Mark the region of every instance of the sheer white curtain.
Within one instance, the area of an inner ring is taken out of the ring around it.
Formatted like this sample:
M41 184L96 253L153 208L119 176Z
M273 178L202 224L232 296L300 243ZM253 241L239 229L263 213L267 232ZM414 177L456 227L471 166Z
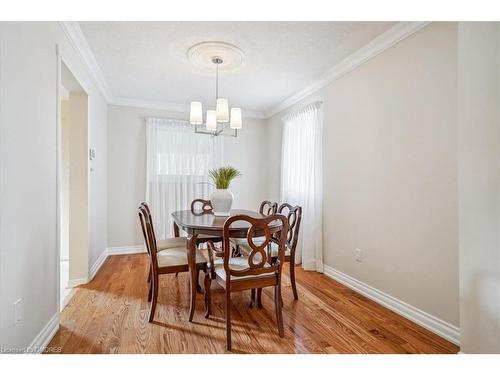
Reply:
M281 163L281 201L302 206L303 211L298 245L296 255L296 262L302 264L303 269L323 272L323 217L322 186L323 182L322 173L322 115L321 102L315 102L283 118L282 156Z
M151 208L157 238L162 239L173 236L173 221L171 215L172 211L189 209L192 200L198 198L208 199L212 188L208 183L208 171L222 165L223 155L223 145L221 137L216 137L200 134L195 134L188 121L152 118L146 118L147 152L146 200Z

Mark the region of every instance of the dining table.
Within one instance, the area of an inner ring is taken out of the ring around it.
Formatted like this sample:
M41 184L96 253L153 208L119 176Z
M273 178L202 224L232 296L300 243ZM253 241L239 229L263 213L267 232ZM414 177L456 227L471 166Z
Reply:
M192 321L196 306L196 299L198 280L198 273L196 269L196 255L198 239L201 236L209 236L221 239L223 236L224 223L230 216L239 215L247 215L254 218L263 218L267 216L255 211L240 209L232 209L229 216L216 216L212 213L203 211L197 212L190 210L175 211L171 214L174 221L174 237L180 237L180 229L187 233L187 246L190 288L190 298L189 321ZM237 221L232 223L229 229L229 236L232 238L247 238L249 230L251 226L249 222L243 221ZM268 226L271 233L277 232L281 229L281 225L279 221L272 221ZM252 235L254 237L264 236L264 229L254 228Z

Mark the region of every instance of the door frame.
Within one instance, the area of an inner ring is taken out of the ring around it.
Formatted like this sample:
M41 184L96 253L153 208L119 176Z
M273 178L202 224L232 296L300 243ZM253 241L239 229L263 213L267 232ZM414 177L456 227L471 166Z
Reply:
M62 110L61 106L62 94L61 90L62 80L62 68L63 64L67 67L87 95L87 135L86 140L87 146L87 150L89 149L90 131L90 100L88 86L86 82L82 77L78 75L77 71L61 49L60 44L55 44L56 54L56 247L57 251L56 258L57 286L57 301L58 307L57 311L61 312L64 306L61 306L61 294L60 281L61 275L60 262L62 242L61 240L62 230L61 226L62 214L62 176L63 172L62 167ZM90 210L90 177L89 164L87 164L87 206L89 212ZM82 278L82 283L88 282L89 274L89 269L87 269L87 275L84 281ZM88 223L88 234L90 242L90 223ZM87 218L90 222L90 213ZM89 254L89 249L87 249L87 257Z

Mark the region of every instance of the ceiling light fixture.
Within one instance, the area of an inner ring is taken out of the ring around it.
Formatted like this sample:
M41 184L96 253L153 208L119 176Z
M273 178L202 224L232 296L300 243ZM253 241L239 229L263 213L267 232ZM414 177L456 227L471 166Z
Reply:
M242 129L242 121L241 108L232 108L229 112L229 106L228 99L224 98L219 98L219 65L223 64L223 59L217 55L211 58L211 62L216 65L216 87L215 98L216 110L207 110L205 122L205 126L203 126L203 111L201 102L191 102L190 111L190 122L194 127L195 133L206 134L214 136L223 135L237 137L238 133L238 129Z

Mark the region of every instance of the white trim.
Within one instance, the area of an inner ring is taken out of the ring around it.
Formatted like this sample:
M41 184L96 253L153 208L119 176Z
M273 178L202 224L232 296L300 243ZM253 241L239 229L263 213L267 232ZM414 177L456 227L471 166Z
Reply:
M91 267L90 270L90 280L92 280L95 276L101 267L103 263L104 263L108 256L108 251L109 250L105 249L103 251Z
M64 22L58 22L61 28L74 48L80 56L82 60L85 64L89 72L108 104L123 106L128 106L141 108L163 110L184 113L189 113L190 108L189 104L182 104L148 100L114 97L98 64L94 54L91 49L83 32L80 27L78 22L74 21L66 21ZM259 111L251 111L243 109L243 117L250 118L264 119L264 113Z
M176 112L188 114L190 110L190 104L183 104L167 102L161 102L157 101L136 99L124 98L116 97L112 96L109 100L108 103L112 105L125 106L140 108L162 110L173 112ZM243 118L249 118L264 119L266 118L263 112L257 111L245 110L243 107L242 112Z
M38 334L26 350L26 353L36 353L40 354L46 348L50 341L54 336L57 332L59 328L59 313L55 313L49 321L44 327Z
M91 49L84 34L77 21L65 21L63 22L57 22L67 37L71 44L80 56L81 59L84 63L98 88L101 92L107 102L109 102L112 97L112 95L108 85Z
M142 253L146 253L146 251L144 245L136 245L134 246L114 247L108 247L107 250L108 256L114 255L135 254Z
M85 284L89 282L89 278L87 277L83 277L85 278L72 279L68 280L68 288L73 288L83 284Z
M423 28L431 22L400 22L393 27L380 35L336 65L331 68L319 79L275 106L266 111L243 111L243 117L249 118L266 119L288 108L329 84L344 74L350 71ZM123 98L113 96L94 55L78 22L58 22L61 28L87 67L97 86L102 93L107 103L114 105L163 110L184 113L189 113L189 106L185 104L162 102L147 100Z
M335 269L327 265L324 265L324 274L355 291L421 326L433 332L458 346L460 343L460 330L459 328L396 298Z
M60 303L60 312L62 312L67 305L71 299L74 293L74 289L70 288L66 288L61 292Z
M377 37L336 65L331 68L319 79L310 84L303 89L289 97L277 105L265 111L265 118L269 118L274 115L290 107L326 86L335 80L391 47L397 43L413 34L429 24L429 22L400 22Z
M173 112L188 113L190 110L189 104L183 104L164 102L160 102L148 100L135 99L116 97L113 96L109 101L109 104L114 105L123 106L127 106L141 108L163 110Z

